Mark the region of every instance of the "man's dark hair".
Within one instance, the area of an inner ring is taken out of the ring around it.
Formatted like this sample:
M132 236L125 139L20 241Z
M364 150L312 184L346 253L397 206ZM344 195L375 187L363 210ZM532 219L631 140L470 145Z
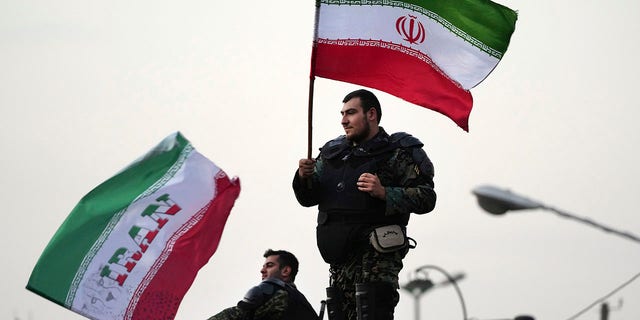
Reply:
M291 253L287 251L283 250L277 250L267 249L262 257L266 258L272 256L277 255L278 257L277 261L280 266L279 270L282 270L286 266L291 267L290 282L293 283L298 272L299 263L296 257Z
M381 107L379 101L375 95L371 92L364 89L360 89L347 94L344 98L342 102L345 103L352 99L357 97L360 98L363 111L365 113L371 108L375 108L377 116L377 122L379 125L381 118L382 114Z

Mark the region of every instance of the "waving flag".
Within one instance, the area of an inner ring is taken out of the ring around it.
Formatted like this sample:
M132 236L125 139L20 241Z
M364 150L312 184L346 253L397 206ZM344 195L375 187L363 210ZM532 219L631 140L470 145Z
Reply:
M507 49L511 36L514 31L517 13L508 8L487 0L317 0L316 25L311 75L362 85L381 90L418 105L437 111L451 118L458 125L468 132L468 119L472 106L472 98L469 90L485 79L496 66Z
M239 179L228 179L224 171L196 151L179 132L166 138L148 153L88 193L76 206L52 238L39 259L28 282L27 289L91 319L173 319L184 295L192 283L199 269L206 263L216 250L227 218L240 190Z

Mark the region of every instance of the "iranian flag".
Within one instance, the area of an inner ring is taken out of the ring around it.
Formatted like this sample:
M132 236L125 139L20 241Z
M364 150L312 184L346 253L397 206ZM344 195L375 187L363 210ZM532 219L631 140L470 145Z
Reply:
M488 0L410 0L406 1L384 0L317 0L316 25L312 58L311 75L357 84L381 90L415 104L437 111L450 118L459 126L468 132L468 120L473 101L469 90L484 80L496 66L506 51L518 16L513 10Z
M27 289L91 319L173 319L184 295L192 283L199 269L206 264L217 248L228 216L240 191L239 178L231 179L217 166L195 150L188 140L178 132L166 138L146 154L84 196L56 232L39 259L28 282Z

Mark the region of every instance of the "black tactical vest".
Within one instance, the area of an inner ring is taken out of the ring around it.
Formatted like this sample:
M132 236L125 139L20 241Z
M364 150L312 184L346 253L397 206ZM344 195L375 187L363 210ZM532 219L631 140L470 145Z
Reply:
M318 320L319 318L315 311L304 295L295 288L289 285L285 285L284 289L288 292L289 298L289 304L282 319L285 320Z
M321 155L323 162L323 172L319 178L321 197L318 208L322 212L347 223L364 223L368 224L393 223L396 221L385 216L386 202L373 197L367 193L358 190L357 185L358 178L364 173L377 174L385 166L399 144L391 140L389 135L381 129L378 135L361 145L354 146L343 136L329 142L322 149ZM391 185L392 181L381 181L383 185Z
M381 128L379 133L372 139L355 147L343 136L329 142L321 149L321 156L323 163L322 173L319 178L320 195L317 234L317 242L319 250L324 260L331 264L339 264L343 262L349 253L362 247L368 245L368 235L374 227L392 224L406 225L408 217L403 215L385 216L386 202L357 189L357 180L362 173L377 174L385 166L393 155L395 149L400 146L398 135L392 138ZM380 181L384 185L391 185L392 181Z

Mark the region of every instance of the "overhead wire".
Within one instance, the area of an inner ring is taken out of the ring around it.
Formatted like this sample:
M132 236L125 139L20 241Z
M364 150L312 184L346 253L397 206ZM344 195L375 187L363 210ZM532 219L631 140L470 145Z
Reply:
M609 293L602 297L598 299L571 317L566 320L573 320L575 319L589 310L595 306L601 303L605 300L625 287L629 284L634 281L639 277L640 277L640 273L638 273Z

